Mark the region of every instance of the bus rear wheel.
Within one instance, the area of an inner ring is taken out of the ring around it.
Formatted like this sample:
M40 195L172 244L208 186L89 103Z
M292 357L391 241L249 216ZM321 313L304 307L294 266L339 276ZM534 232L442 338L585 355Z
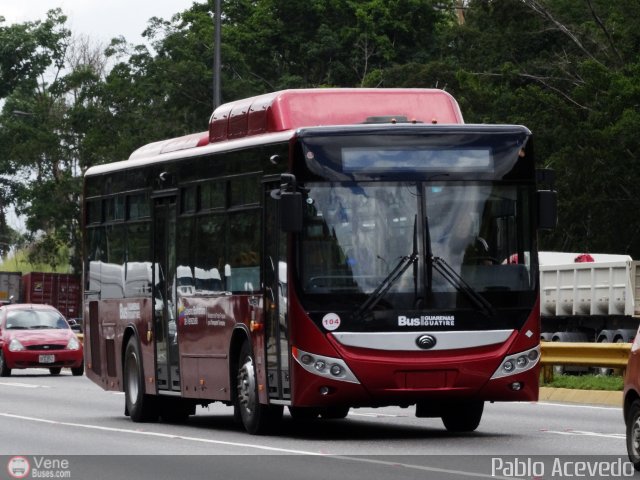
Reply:
M451 432L471 432L476 430L480 423L483 412L484 405L484 401L471 401L458 403L448 406L442 414L441 418L446 429Z
M124 367L125 414L126 412L134 422L144 422L157 421L159 414L156 397L145 394L144 377L139 344L134 336L129 341L125 350Z
M258 389L258 385L253 356L248 342L245 342L241 348L238 365L237 378L237 397L235 402L235 406L238 416L246 431L252 434L263 434L268 433L274 429L279 423L282 417L283 411L283 406L264 405L259 402Z

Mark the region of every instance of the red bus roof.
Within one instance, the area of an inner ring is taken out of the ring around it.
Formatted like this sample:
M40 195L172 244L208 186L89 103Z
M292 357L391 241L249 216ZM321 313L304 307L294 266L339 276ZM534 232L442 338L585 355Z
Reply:
M265 133L284 131L304 127L363 123L370 117L405 117L409 121L415 121L425 123L464 123L457 101L445 91L436 89L403 89L327 88L315 89L285 90L240 100L222 105L213 112L209 125L209 139L211 143Z
M281 132L303 127L356 124L363 123L372 117L385 117L388 122L393 118L412 122L458 124L464 123L457 101L447 92L437 89L383 89L361 88L326 88L312 89L284 90L227 103L215 109L210 119L208 132L202 132L152 143L142 146L130 155L129 160L151 157L160 154L203 146L208 144L268 133Z

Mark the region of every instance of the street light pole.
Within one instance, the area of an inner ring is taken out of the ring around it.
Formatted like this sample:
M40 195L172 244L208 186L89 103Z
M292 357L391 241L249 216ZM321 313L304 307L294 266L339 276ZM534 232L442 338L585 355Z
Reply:
M221 103L221 92L220 94L221 86L220 77L221 63L220 59L221 55L220 51L221 33L221 0L215 0L214 15L214 54L213 77L213 103L214 111Z

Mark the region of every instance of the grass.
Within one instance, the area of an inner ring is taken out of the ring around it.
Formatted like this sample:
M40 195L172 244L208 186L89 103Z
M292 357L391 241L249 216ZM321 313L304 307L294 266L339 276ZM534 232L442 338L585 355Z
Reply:
M579 375L555 374L553 380L548 383L544 383L541 377L540 385L544 387L561 388L573 389L592 390L623 391L623 377L619 375L599 375L589 374Z
M61 255L60 265L54 269L50 265L43 263L33 263L29 261L27 253L25 250L18 250L0 260L0 272L19 272L23 273L34 272L44 272L69 273L69 267L67 259L64 258L64 254Z

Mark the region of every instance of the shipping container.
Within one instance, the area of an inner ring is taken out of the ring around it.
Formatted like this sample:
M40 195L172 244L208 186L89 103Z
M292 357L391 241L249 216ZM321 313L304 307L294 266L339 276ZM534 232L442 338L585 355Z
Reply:
M23 275L22 280L22 301L25 303L48 304L53 306L59 310L66 318L76 318L81 316L81 284L79 275L55 273L31 272Z

